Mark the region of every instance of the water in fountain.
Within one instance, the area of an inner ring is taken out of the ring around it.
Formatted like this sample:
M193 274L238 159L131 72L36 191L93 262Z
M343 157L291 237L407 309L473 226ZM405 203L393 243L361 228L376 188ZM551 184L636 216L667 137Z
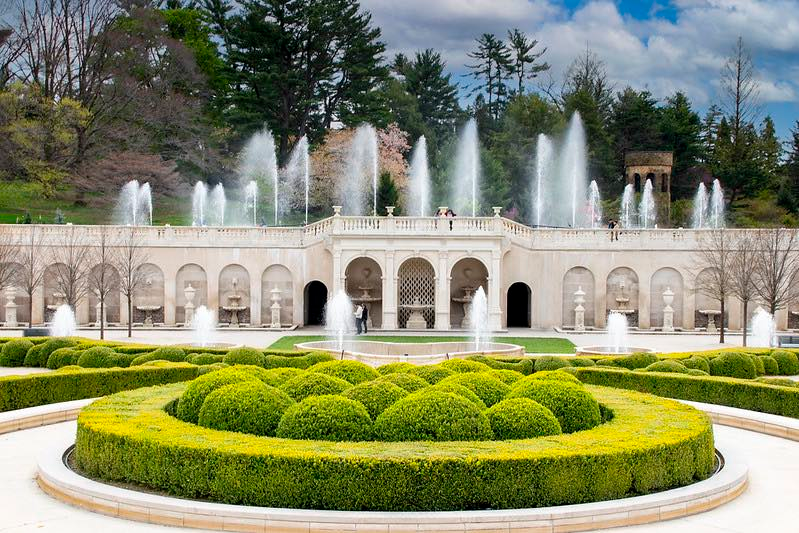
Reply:
M656 221L656 209L653 191L653 187L651 179L647 179L643 191L639 208L639 221L641 228L648 229L654 228Z
M708 201L709 199L707 190L704 183L700 183L695 196L693 205L692 228L697 229L706 227L708 214Z
M249 182L245 188L245 206L247 214L250 215L250 219L253 226L257 226L257 213L258 191L258 186L257 181L254 180Z
M627 184L624 189L621 202L620 217L619 221L622 228L630 228L634 227L636 218L635 207L635 196L633 184Z
M612 348L613 353L627 353L629 347L628 336L628 320L625 314L616 312L612 312L608 314L607 323L607 332L608 340L607 345Z
M77 327L75 315L71 307L67 304L61 304L56 310L53 316L49 330L49 335L56 337L70 337L75 335Z
M455 209L472 216L476 216L479 200L480 174L480 151L477 123L475 119L470 119L462 129L457 148L455 162L455 174L452 182L451 203Z
M427 156L427 145L425 137L421 136L418 140L414 148L409 169L409 177L410 185L409 196L407 201L408 207L408 214L416 216L428 216L430 212L430 177Z
M214 335L216 331L216 313L202 304L196 309L192 323L193 335L195 345L200 346L208 346L214 342Z
M536 226L549 222L544 217L544 208L548 192L546 184L551 175L554 153L553 145L549 137L543 134L538 135L536 148L535 181L536 181L534 202L535 222Z
M208 195L207 185L203 182L197 182L194 187L192 198L192 226L203 226L207 225Z
M350 147L347 165L347 170L340 185L340 193L345 214L352 215L376 214L379 159L377 133L374 127L368 124L363 124L357 128Z
M587 177L587 152L585 134L579 112L574 112L569 123L563 148L560 159L558 182L560 182L561 191L566 193L560 200L568 209L568 218L565 222L570 227L575 228L584 224L582 213L586 197Z
M224 186L219 182L211 191L208 196L207 205L207 213L206 217L208 225L217 226L224 226L225 217L226 201Z
M709 212L708 221L708 225L713 228L725 228L725 207L723 190L718 179L714 179L712 187L712 192L710 196L710 203L708 208Z
M326 303L325 310L325 329L331 332L337 344L337 350L341 352L344 348L344 336L349 332L354 331L354 311L352 302L350 298L344 290L339 290L335 296Z
M152 200L151 189L149 183L140 184L137 180L131 180L124 185L120 192L115 211L114 221L118 224L129 225L152 225Z
M310 163L307 137L303 136L296 144L290 156L289 161L284 170L287 179L289 195L292 191L297 192L304 191L305 224L309 223L308 222L310 182ZM300 201L292 201L291 204L295 205L300 203ZM294 195L293 199L297 199Z
M474 294L470 307L468 320L471 327L471 331L475 346L475 350L479 352L488 340L488 307L486 295L481 285Z
M590 228L598 228L602 219L602 212L601 199L598 186L595 180L592 180L589 186L589 199L588 201L590 221Z
M272 133L266 127L252 136L245 145L239 157L238 175L243 182L256 181L265 189L271 189L274 206L274 224L278 224L280 214L280 205L278 201L279 187L279 177L275 143Z
M776 330L776 326L772 315L761 307L757 307L751 321L751 332L748 341L749 346L756 347L772 347Z

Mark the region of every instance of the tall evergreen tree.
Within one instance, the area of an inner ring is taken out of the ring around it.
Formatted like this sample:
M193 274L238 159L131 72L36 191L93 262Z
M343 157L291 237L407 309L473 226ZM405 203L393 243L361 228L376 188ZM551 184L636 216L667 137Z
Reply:
M778 177L782 160L783 150L782 145L777 137L774 122L770 116L766 116L762 123L760 130L758 149L758 160L764 174L764 177L770 185L775 183Z
M692 108L689 99L681 92L677 92L668 98L660 111L660 124L661 148L672 151L674 155L672 174L672 194L679 192L686 192L690 189L684 181L685 174L688 169L698 164L703 155L703 149L701 135L702 122L699 116Z
M524 91L524 83L528 80L534 79L541 73L550 69L550 65L546 62L538 63L538 61L547 51L546 47L537 52L535 49L538 44L538 40L528 38L525 34L518 29L514 29L508 31L508 41L511 54L512 73L517 82L516 94L522 95Z
M476 62L466 66L473 71L471 75L477 82L473 87L471 93L473 95L485 94L488 113L493 120L497 120L504 106L508 92L506 82L512 71L511 53L506 44L493 34L484 33L476 41L477 49L468 53L468 56Z
M406 90L415 97L418 103L418 109L428 128L440 138L448 131L452 131L460 113L457 97L458 88L457 84L451 82L450 74L445 72L446 64L439 53L431 49L428 49L415 53L413 60L407 61L403 64L402 57L395 61L395 66L400 65L400 72L404 77Z
M618 93L613 108L609 126L614 136L614 146L616 166L616 172L621 175L624 165L624 156L626 152L638 150L652 150L661 148L661 140L659 128L660 118L660 111L657 107L656 101L648 91L638 91L628 86L623 91Z

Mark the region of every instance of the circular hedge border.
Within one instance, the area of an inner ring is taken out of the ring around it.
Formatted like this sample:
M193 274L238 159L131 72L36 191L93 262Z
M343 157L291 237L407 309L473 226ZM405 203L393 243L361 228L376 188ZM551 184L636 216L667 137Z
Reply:
M75 453L78 468L86 475L104 480L136 483L187 498L202 498L225 503L307 509L410 511L528 508L609 500L687 485L710 476L715 464L711 420L701 412L676 402L634 392L596 386L585 386L614 418L593 429L572 434L508 441L430 442L334 442L293 440L218 431L183 422L167 413L188 385L176 384L124 392L99 400L80 412Z

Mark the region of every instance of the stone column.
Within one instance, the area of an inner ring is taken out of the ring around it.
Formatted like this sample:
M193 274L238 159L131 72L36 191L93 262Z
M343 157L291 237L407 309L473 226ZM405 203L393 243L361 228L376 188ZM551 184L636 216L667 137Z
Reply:
M184 324L188 327L192 325L194 318L195 306L194 302L194 298L196 293L196 289L190 284L185 287L184 291L184 295L186 299L186 303L184 306Z
M344 279L341 261L342 253L340 250L335 250L333 254L333 286L329 296L331 298L335 296L338 292L344 288Z
M489 330L496 331L502 329L501 290L501 252L493 249L491 257L491 267L488 280L489 290L488 296L489 318Z
M669 286L662 294L664 303L663 316L663 322L662 331L667 332L674 332L674 324L673 320L674 316L674 310L671 305L674 299L674 293Z
M603 328L606 326L607 316L607 273L602 276L595 276L594 291L594 305L595 309L594 318L594 326L597 328Z
M218 312L222 305L227 305L227 302L221 302L219 271L218 269L213 269L209 268L206 275L207 277L207 301L206 305L208 309L213 310L217 313L217 320L219 316Z
M125 325L126 327L130 319L128 311L128 305L126 296L121 292L119 293L120 311L120 325Z
M5 327L15 327L18 325L17 320L17 305L15 301L16 293L16 287L10 285L5 292L6 301L5 306Z
M451 280L448 261L448 255L446 251L440 251L438 255L439 262L437 276L435 282L436 291L435 304L435 329L443 331L451 329L450 318L450 284Z
M574 295L574 301L576 305L574 311L574 327L575 331L585 331L585 309L583 305L585 302L585 293L580 285Z
M174 326L176 322L176 272L174 271L168 273L164 272L164 321L165 325Z
M384 271L382 277L382 329L390 330L398 328L397 319L398 313L397 304L397 277L395 267L395 252L392 250L385 253L385 260Z
M262 298L266 295L262 295L261 276L257 274L257 269L248 269L250 279L249 296L250 319L249 321L251 326L256 327L261 325L263 321L261 316L262 304Z
M647 274L646 276L639 276L638 291L638 327L641 329L648 329L651 327L650 294L651 274ZM643 282L641 281L643 277Z

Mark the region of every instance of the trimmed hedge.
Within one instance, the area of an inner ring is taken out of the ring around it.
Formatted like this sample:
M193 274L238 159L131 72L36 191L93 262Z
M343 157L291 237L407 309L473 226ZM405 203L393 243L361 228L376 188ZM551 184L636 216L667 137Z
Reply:
M371 419L375 420L384 410L398 401L408 395L408 391L394 384L384 381L372 381L358 384L342 393L343 396L359 402L366 408Z
M374 381L379 382L384 382L391 383L400 387L409 392L415 392L429 386L429 383L420 377L416 375L405 373L389 373L381 376Z
M42 405L96 397L136 388L191 380L196 377L196 367L186 364L178 364L165 368L115 369L84 369L77 373L65 367L56 372L18 376L0 377L0 412L8 411Z
M730 352L726 352L710 360L709 364L710 368L710 374L714 376L720 376L747 379L753 379L757 376L754 364L750 356L744 353Z
M181 422L163 410L187 388L181 384L152 389L142 389L99 400L80 412L74 458L82 474L112 482L138 483L180 497L229 503L287 508L390 511L501 509L560 505L617 499L686 485L710 476L714 465L712 428L709 418L697 410L669 400L642 396L635 392L589 386L589 391L614 413L613 419L592 431L513 441L427 442L335 442L291 440L234 433L224 433ZM446 393L442 408L457 402L469 411L472 405ZM396 409L403 401L418 414L408 396L389 409ZM410 424L425 417L413 415L408 417Z
M513 384L524 377L524 375L516 371L511 370L499 369L493 369L490 373L499 379L499 380L508 385L512 385Z
M55 370L69 365L76 365L83 352L80 352L73 348L60 348L51 353L48 359L47 368Z
M799 374L799 360L796 354L794 353L782 350L776 350L771 353L771 357L777 362L780 375L795 375Z
M571 366L570 362L564 358L553 356L542 356L535 359L535 372L551 370L557 370L557 369Z
M183 349L176 347L164 346L158 348L151 352L139 355L131 361L130 366L137 366L149 361L162 360L177 362L182 362L186 360L186 355Z
M507 398L528 398L537 402L551 411L558 420L564 434L593 428L601 423L601 416L598 402L580 385L561 381L535 379L532 375L518 382L510 391Z
M354 385L375 379L381 375L375 369L361 362L352 360L341 360L318 363L307 369L312 372L315 372L342 379Z
M646 366L644 370L648 372L667 372L687 374L689 369L681 363L675 360L661 360Z
M296 401L301 401L310 396L329 395L333 395L341 393L351 387L350 383L342 379L324 374L313 372L306 372L289 380L280 387L280 388Z
M537 372L531 375L528 379L545 380L550 380L568 382L578 384L582 383L572 374L563 369L557 369L559 370ZM569 368L568 366L563 368Z
M239 368L230 367L200 376L190 383L177 404L176 417L187 422L197 423L200 411L207 396L219 388L236 383L246 381L259 380L255 375Z
M757 356L762 362L764 367L764 371L765 375L770 376L775 375L779 375L779 366L776 360L772 356Z
M208 365L216 363L220 363L224 362L225 355L206 353L193 353L186 356L186 361L192 364L199 365Z
M500 356L495 357L491 357L483 355L474 355L467 357L467 359L483 363L497 370L512 370L523 374L528 375L534 372L534 359L529 357L521 359L515 358L508 358Z
M755 379L755 381L771 385L789 387L795 387L799 386L799 383L796 382L788 378L772 377L759 377Z
M482 372L490 370L491 367L483 363L477 361L465 359L449 359L438 364L437 366L441 367L456 373Z
M485 372L473 372L453 375L439 382L436 386L437 387L450 383L461 385L472 391L488 408L503 400L506 394L510 391L510 387L501 381L489 371Z
M435 391L454 394L472 403L481 411L486 410L486 404L470 389L462 385L453 382L445 383L442 381L419 392L430 391Z
M351 399L334 395L311 396L300 402L289 407L281 419L276 432L278 437L292 439L340 441L359 441L368 440L372 434L372 421L365 407L360 403Z
M284 413L294 402L290 397L278 389L264 384L259 380L252 380L224 386L215 390L206 397L199 412L198 425L212 429L232 431L257 435L274 436L279 422Z
M331 354L324 352L312 352L305 355L299 356L273 355L267 355L264 360L263 366L268 369L273 368L295 367L294 368L306 369L318 363L335 360Z
M591 359L586 357L575 357L570 360L572 367L590 367L595 366L598 364Z
M229 350L224 357L222 362L231 365L247 365L264 366L265 356L262 352L254 348L246 347L240 347Z
M305 372L301 369L289 367L287 368L275 368L267 370L264 374L258 377L266 384L275 387L279 387L291 379L297 377Z
M632 370L639 368L644 368L649 366L659 360L655 354L642 352L638 352L622 357L617 358L615 361L616 366L618 366Z
M27 339L16 339L4 343L0 352L0 366L9 367L17 367L22 366L26 355L30 349L35 345Z
M708 361L706 358L699 356L693 356L688 358L679 360L686 368L691 369L697 369L702 371L708 374L710 373L710 366Z
M399 401L385 410L375 421L374 430L376 439L382 441L467 441L490 440L493 436L488 419L475 404L456 394L431 388L411 395Z
M79 357L77 361L78 366L85 368L101 368L117 366L110 364L116 354L111 348L102 346L97 346L84 351Z
M53 338L41 344L37 344L30 348L23 362L24 366L29 367L46 367L48 359L51 353L58 349L68 347L73 347L78 344L75 340L67 338Z
M376 370L382 375L394 373L405 373L416 367L412 363L404 362L394 362L379 366Z
M527 398L513 398L499 402L486 411L495 439L505 440L534 438L539 436L558 435L562 433L561 427L557 419L550 410L544 407L539 403Z
M445 378L454 374L455 372L440 365L428 365L426 366L417 366L408 372L409 374L418 376L430 384L434 384Z

